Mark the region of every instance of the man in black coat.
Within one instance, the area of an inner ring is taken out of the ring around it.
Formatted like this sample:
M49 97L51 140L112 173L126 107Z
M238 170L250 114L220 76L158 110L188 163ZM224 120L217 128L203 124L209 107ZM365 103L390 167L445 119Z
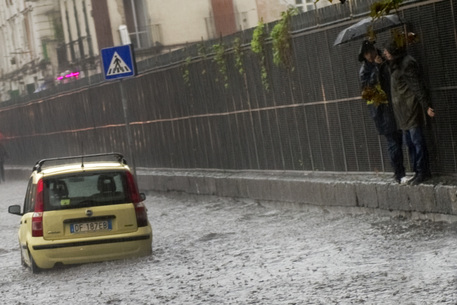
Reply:
M360 69L359 76L362 87L362 97L366 100L369 113L373 119L379 135L384 135L387 141L390 163L394 170L394 179L397 183L401 183L402 178L405 177L405 169L403 163L402 138L402 132L397 127L393 110L391 98L390 81L390 73L386 61L382 58L381 53L371 41L364 41L360 50L359 57L359 61L363 63Z
M403 130L405 142L406 143L415 175L409 184L416 185L425 181L431 177L427 147L423 131L426 121L426 114L430 117L434 117L435 114L419 73L419 67L415 59L406 53L406 48L397 46L397 43L393 41L384 48L384 55L389 62L391 73L391 87L392 101L397 124Z

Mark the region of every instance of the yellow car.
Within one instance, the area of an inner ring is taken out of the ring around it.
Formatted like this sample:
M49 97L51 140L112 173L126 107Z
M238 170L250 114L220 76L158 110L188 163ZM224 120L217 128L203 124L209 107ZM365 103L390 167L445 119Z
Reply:
M152 229L148 219L146 207L143 203L146 195L139 193L134 176L121 154L116 153L46 159L38 161L34 167L28 185L22 212L20 204L9 206L9 213L22 216L18 233L22 264L30 267L34 274L42 269L52 268L57 264L76 264L109 260L148 255L152 253Z

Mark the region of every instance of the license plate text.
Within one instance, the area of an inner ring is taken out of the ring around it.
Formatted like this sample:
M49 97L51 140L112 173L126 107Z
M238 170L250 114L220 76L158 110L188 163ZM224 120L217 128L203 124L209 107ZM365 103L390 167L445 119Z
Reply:
M70 225L70 232L73 233L80 233L91 232L102 231L111 230L112 228L111 224L111 220L107 220L103 221L86 222L82 223L74 223Z

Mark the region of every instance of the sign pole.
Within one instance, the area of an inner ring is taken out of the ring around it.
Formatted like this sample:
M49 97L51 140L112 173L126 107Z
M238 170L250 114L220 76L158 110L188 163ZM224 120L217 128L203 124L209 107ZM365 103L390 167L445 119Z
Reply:
M136 178L136 169L135 162L133 154L133 148L132 150L133 144L132 135L131 135L129 119L128 112L128 102L125 93L122 79L121 78L119 82L120 84L121 99L122 101L123 111L125 124L127 137L127 142L129 154L129 159L131 163L134 174L135 180Z
M130 167L133 171L136 180L136 168L133 153L133 143L129 120L128 109L128 103L123 84L122 79L128 77L136 76L136 63L134 54L133 45L130 44L121 46L105 48L101 50L102 63L104 75L106 80L112 80L119 79L121 98L123 109L124 118L127 137L127 141Z

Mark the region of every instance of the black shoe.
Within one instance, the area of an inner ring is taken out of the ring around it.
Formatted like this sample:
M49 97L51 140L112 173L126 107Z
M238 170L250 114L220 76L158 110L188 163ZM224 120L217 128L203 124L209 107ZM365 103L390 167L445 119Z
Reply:
M407 180L406 184L411 185L413 181L417 178L418 174L416 171L413 176L413 177L408 180Z
M401 184L402 178L405 177L405 174L394 174L393 177L395 182L399 184Z
M404 177L396 176L395 174L394 179L395 183L401 184L401 179Z
M431 178L431 175L429 174L418 174L414 176L414 178L409 181L409 185L417 185L422 183Z

